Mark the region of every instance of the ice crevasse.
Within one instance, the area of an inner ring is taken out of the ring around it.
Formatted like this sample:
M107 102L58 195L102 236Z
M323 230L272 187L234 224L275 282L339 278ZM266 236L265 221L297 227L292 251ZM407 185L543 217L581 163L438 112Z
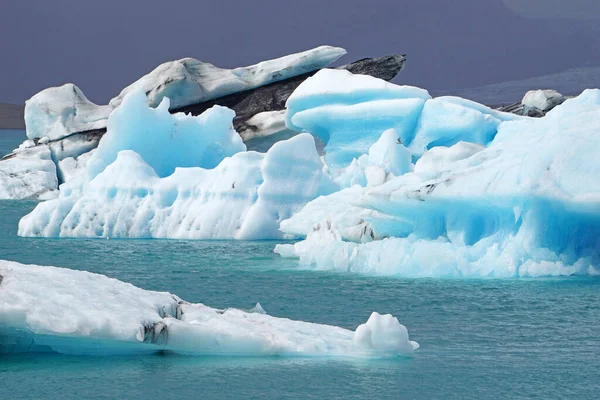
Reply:
M323 181L321 160L318 155L311 135L303 134L276 144L266 153L248 152L232 125L233 111L216 105L198 117L169 113L167 98L156 108L149 107L143 92L134 92L126 96L121 106L109 116L108 130L76 178L62 185L58 198L41 203L19 222L19 236L138 238L253 239L285 237L278 229L280 221L288 218L318 194Z
M268 316L259 304L251 310L228 309L220 310L201 304L188 303L169 293L143 290L127 283L89 272L0 261L0 354L50 351L63 354L86 355L144 354L166 351L188 355L338 357L381 358L411 356L418 347L416 342L409 340L407 329L393 316L373 313L365 324L360 325L353 331L337 327Z
M391 179L375 187L352 187L312 201L290 219L282 222L281 229L290 234L305 236L306 240L295 244L278 246L276 251L285 256L298 257L303 265L317 268L403 276L524 276L598 274L600 263L600 164L597 157L600 152L600 90L587 90L578 97L567 101L540 119L522 119L499 123L492 141L485 147L460 142L448 147L433 147L416 162L414 171Z

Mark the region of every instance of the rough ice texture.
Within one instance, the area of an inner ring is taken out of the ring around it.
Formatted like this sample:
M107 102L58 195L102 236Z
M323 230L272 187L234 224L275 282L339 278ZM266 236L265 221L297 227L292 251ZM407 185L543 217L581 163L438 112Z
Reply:
M600 90L589 90L551 111L544 118L502 123L494 140L488 148L475 152L469 157L449 163L427 166L424 171L405 174L374 188L351 188L315 200L280 226L284 232L308 235L306 240L295 245L279 246L277 250L283 255L299 257L303 265L384 274L410 276L520 276L598 274L600 262L600 165L596 160L600 150ZM452 153L461 153L460 149L447 149Z
M59 198L39 204L32 213L24 217L19 224L20 236L188 238L200 239L217 238L255 239L284 237L278 229L280 221L288 218L318 194L322 178L322 163L316 151L313 138L306 133L272 146L268 153L242 152L223 160L215 169L191 168L177 168L172 175L162 178L137 153L128 150L119 152L116 160L89 182L73 181L62 186ZM90 161L84 175L89 176Z
M136 91L142 91L147 94L150 106L156 107L165 96L171 99L171 108L177 108L227 95L233 93L251 89L325 67L347 53L343 48L328 46L321 46L313 49L272 60L264 61L255 65L233 69L222 69L208 63L189 58L164 63L151 72L123 90L118 96L111 100L110 104L113 108L119 106L128 93Z
M425 90L408 86L398 86L373 77L352 74L348 71L324 69L302 83L287 101L286 123L289 129L309 132L326 143L326 161L333 168L345 168L367 151L380 136L383 131L394 128L397 132L403 145L417 158L430 148L436 146L449 146L461 140L485 145L493 139L501 122L521 118L514 115L500 112L467 100L451 97L432 99Z
M42 145L35 147L27 147L27 142L17 152L6 158L0 161L0 199L33 199L54 197L58 188L58 183L56 169L55 165L51 157L51 152L48 145Z
M25 112L25 120L27 137L33 139L46 137L50 140L57 140L73 133L103 128L106 126L106 119L112 110L111 106L99 106L89 101L78 87L72 84L66 84L62 86L49 88L42 91L26 101Z
M409 340L407 329L393 316L373 313L366 323L359 326L355 332L336 327L273 317L266 314L260 305L249 311L234 309L219 310L200 304L190 304L169 293L148 291L102 275L53 267L43 267L0 260L0 353L51 351L66 354L92 354L99 355L151 353L165 351L194 355L261 356L330 356L371 358L411 356L418 347L417 343Z

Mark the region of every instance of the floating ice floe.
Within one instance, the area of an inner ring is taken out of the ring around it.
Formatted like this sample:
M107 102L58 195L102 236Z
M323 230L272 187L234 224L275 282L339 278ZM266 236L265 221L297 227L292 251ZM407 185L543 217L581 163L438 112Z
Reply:
M600 152L600 90L587 90L577 98L569 100L540 119L527 119L499 124L497 135L489 147L483 149L459 143L447 149L432 149L419 160L414 172L395 177L381 185L367 188L354 187L314 200L280 226L285 233L307 236L306 240L292 245L277 246L276 251L285 256L299 257L301 264L318 268L346 270L369 273L408 276L525 276L598 274L600 263L600 164L597 159Z
M137 238L254 239L285 237L278 229L280 221L290 217L305 204L317 196L324 180L321 160L316 150L313 137L306 133L275 144L267 153L245 152L245 146L231 126L233 111L217 106L196 117L169 113L167 99L155 109L148 107L143 93L131 93L109 119L108 130L87 162L84 170L80 172L76 159L60 166L79 177L61 185L59 198L38 205L33 212L21 220L18 232L22 236L101 237Z
M392 316L373 313L367 322L353 331L337 327L273 317L266 314L260 305L249 311L234 309L219 310L200 304L190 304L169 293L143 290L132 285L97 274L60 268L25 265L14 262L0 261L0 354L27 352L53 352L78 355L144 354L165 351L188 355L339 357L379 358L411 356L418 347L417 343L409 340L407 328Z

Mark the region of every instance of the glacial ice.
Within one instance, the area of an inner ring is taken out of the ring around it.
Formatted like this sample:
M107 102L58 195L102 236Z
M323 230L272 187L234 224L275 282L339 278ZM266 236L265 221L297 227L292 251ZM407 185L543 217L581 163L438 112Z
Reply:
M22 147L12 155L0 161L0 199L44 199L56 196L58 187L56 167L51 157L51 152L47 144L34 147L27 147L22 145Z
M391 179L379 186L363 188L356 186L314 200L291 218L281 223L281 230L289 234L305 236L307 240L291 245L277 246L276 251L285 256L298 257L302 265L380 274L408 276L523 276L600 274L600 164L596 161L600 150L600 90L587 90L578 97L567 101L540 119L526 119L501 123L492 143L484 150L460 143L447 149L430 149L417 164L415 171Z
M409 340L407 329L393 316L373 313L367 322L353 331L337 327L273 317L265 314L261 307L250 311L234 309L219 310L200 304L190 304L169 293L143 290L127 283L89 272L0 261L0 354L27 352L54 352L79 355L145 354L166 351L189 355L337 357L379 358L411 356L418 347L417 343Z
M25 120L27 137L31 139L46 138L50 140L57 140L68 136L73 133L103 128L106 126L106 119L112 110L111 106L99 106L89 101L80 89L72 84L66 84L62 86L45 89L26 101L25 112Z
M142 95L131 94L110 117L109 130L91 156L83 173L61 186L59 197L40 204L19 222L19 236L82 237L232 239L268 239L285 237L279 230L279 223L318 195L323 181L321 160L316 150L313 137L305 133L277 143L265 154L241 151L244 145L230 125L232 116L229 110L221 107L212 109L197 117L168 113L165 100L156 110L147 106ZM196 163L204 167L190 168L188 163Z
M424 89L407 86L400 86L369 76L355 75L343 70L323 69L303 82L290 97L287 102L286 124L290 129L309 132L326 143L326 161L331 168L345 168L367 151L385 130L395 129L403 145L411 151L416 160L429 148L442 145L449 146L462 140L485 145L493 139L501 122L520 119L521 117L496 111L467 100L451 97L432 99Z

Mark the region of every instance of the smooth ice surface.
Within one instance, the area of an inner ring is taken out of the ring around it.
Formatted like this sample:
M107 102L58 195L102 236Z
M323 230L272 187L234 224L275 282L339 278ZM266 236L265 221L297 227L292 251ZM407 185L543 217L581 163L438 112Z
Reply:
M578 275L598 274L600 241L600 164L596 161L600 150L600 90L589 90L551 111L543 118L501 123L492 145L465 158L470 152L464 145L434 152L447 154L427 156L415 172L402 175L373 188L353 187L313 201L300 212L281 224L281 229L287 233L308 235L307 240L293 245L279 246L277 251L283 255L299 257L302 264L320 267L404 276L509 276ZM446 158L457 160L447 164Z
M372 314L367 323L359 326L356 332L336 327L273 317L266 314L259 305L251 312L234 309L219 310L200 304L190 304L169 293L143 290L127 283L89 272L0 261L0 331L3 337L0 341L0 353L7 353L49 350L65 354L110 354L149 353L167 350L178 353L196 355L279 356L324 356L380 358L412 355L419 345L409 340L406 328L390 315Z
M55 196L58 185L55 163L52 161L50 149L47 145L40 145L40 146L27 148L23 147L12 156L6 159L0 161L0 199L29 199L46 198Z
M139 154L154 170L160 178L171 175L177 167L191 167L214 168L225 158L246 149L240 137L233 128L232 121L235 115L233 111L225 107L215 106L198 116L194 116L178 113L173 115L169 113L169 99L165 98L156 108L148 107L144 92L132 92L125 99L119 108L109 116L107 132L102 138L97 148L88 162L87 171L88 179L92 179L114 161L121 150L132 150Z
M116 97L109 102L112 107L118 107L127 94L136 91L142 91L147 94L150 106L156 107L165 96L171 99L171 108L176 108L213 99L233 93L251 89L325 67L347 53L343 48L328 46L321 46L313 49L271 60L261 62L255 65L233 69L222 69L208 63L189 58L169 62L162 64L154 70L126 88Z
M511 120L519 120L518 116L499 112L471 101L453 97L431 98L425 90L408 86L399 86L370 76L354 75L347 71L324 69L302 83L287 101L286 123L290 129L309 132L325 142L326 161L333 168L345 168L367 151L379 138L383 131L395 129L403 145L410 150L414 158L418 158L429 148L442 145L449 146L462 140L486 145L493 139L501 122Z
M201 239L216 238L257 239L283 238L278 228L281 221L290 217L305 204L317 196L322 182L322 163L316 151L313 138L308 134L301 134L289 140L277 143L265 154L254 152L241 152L225 159L214 169L192 168L177 168L172 175L162 178L136 153L130 150L119 152L116 160L89 182L75 180L61 186L59 198L38 205L32 213L22 219L19 225L19 234L23 236L153 238L186 238ZM85 173L89 176L90 160ZM92 157L101 149L102 143Z
M62 86L45 89L26 101L25 110L25 120L27 137L31 139L46 137L50 140L56 140L68 136L73 133L103 128L106 126L106 119L113 108L109 106L99 106L89 101L78 87L72 84L66 84Z

